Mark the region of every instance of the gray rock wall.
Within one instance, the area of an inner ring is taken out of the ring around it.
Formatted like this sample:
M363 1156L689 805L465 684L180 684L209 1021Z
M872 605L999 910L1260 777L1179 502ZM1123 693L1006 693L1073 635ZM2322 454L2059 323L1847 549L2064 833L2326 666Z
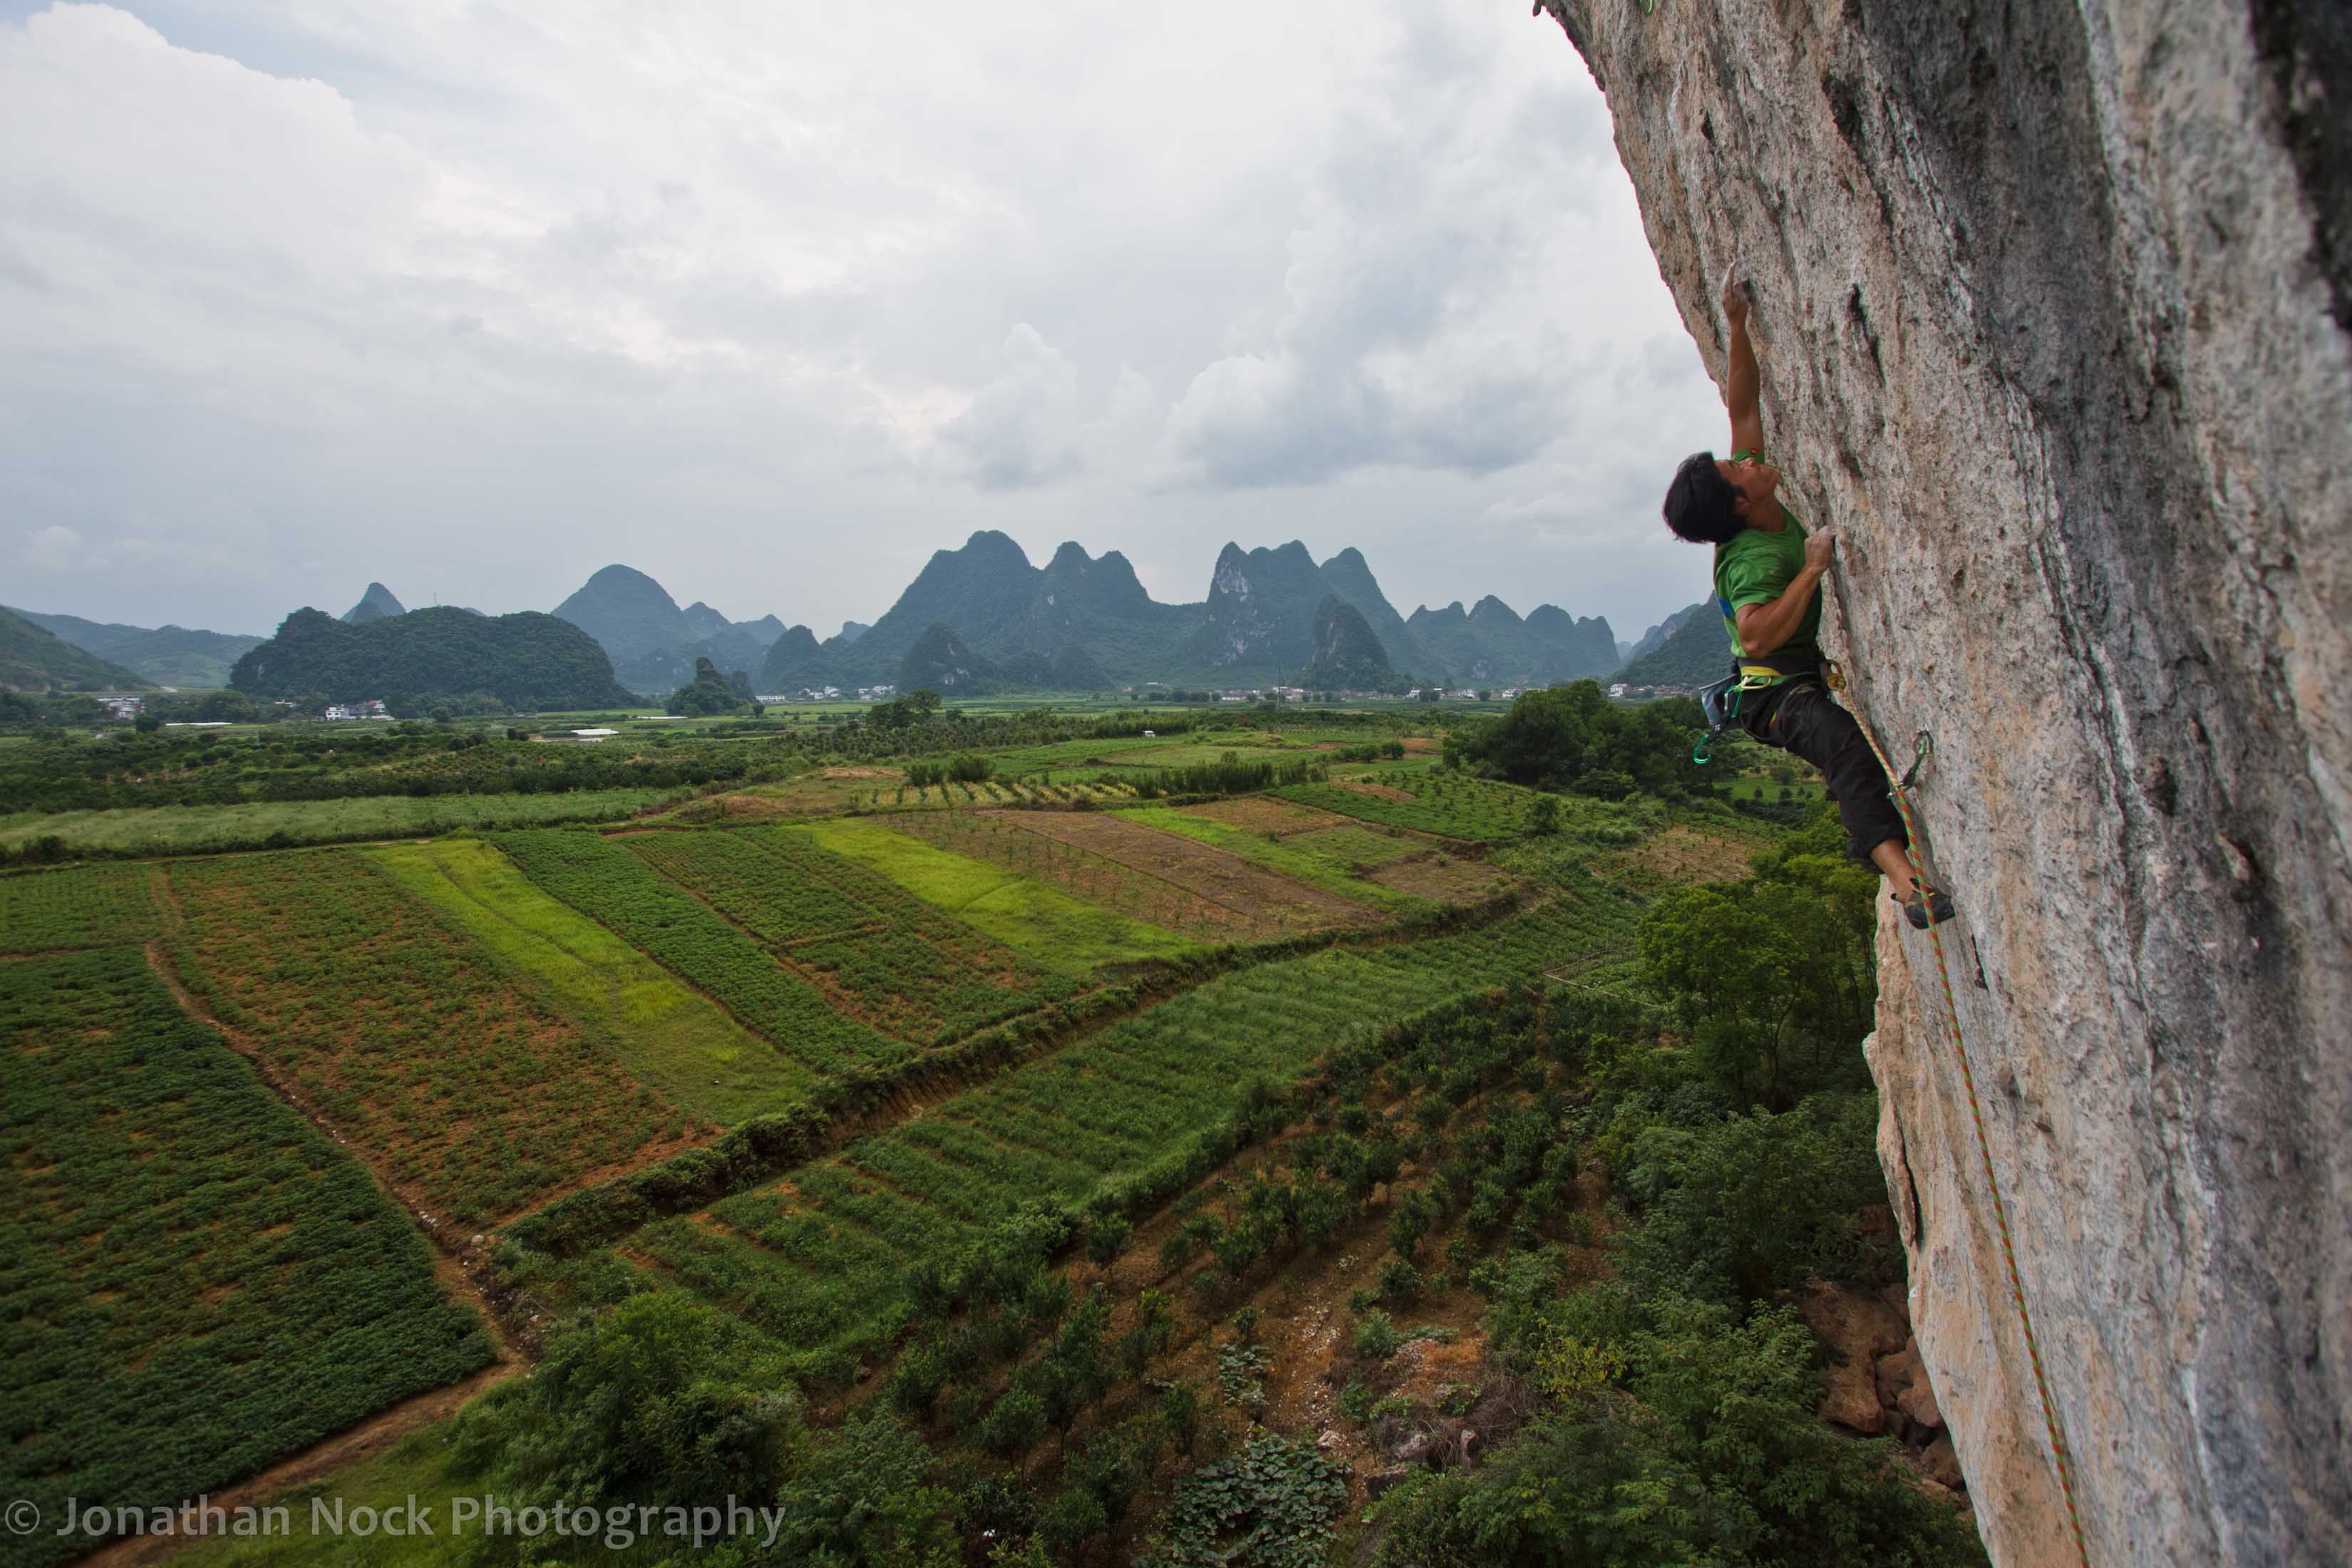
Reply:
M1984 1119L2095 1563L2352 1563L2352 8L2336 0L1666 1L1542 0L1595 70L1664 275L1710 365L1723 368L1714 281L1736 259L1754 280L1768 430L1800 510L1841 531L1832 622L1860 710L1894 749L1930 730L1937 752L1916 803L1964 913L1952 960ZM1912 1264L1913 1321L1991 1551L2002 1564L2074 1561L1926 941L1888 926L1873 1065L1883 1091L1882 1153Z

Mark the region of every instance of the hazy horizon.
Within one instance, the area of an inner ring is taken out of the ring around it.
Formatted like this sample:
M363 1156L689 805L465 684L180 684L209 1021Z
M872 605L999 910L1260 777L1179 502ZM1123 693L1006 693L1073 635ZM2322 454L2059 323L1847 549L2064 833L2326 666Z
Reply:
M879 616L933 552L996 528L1041 565L1063 540L1125 553L1155 599L1196 602L1222 545L1360 548L1400 612L1496 594L1522 614L1547 601L1631 637L1705 594L1706 560L1663 535L1655 499L1681 454L1722 441L1720 405L1656 273L1597 90L1556 26L1517 6L1391 3L1064 14L1043 5L784 16L756 6L656 16L599 5L427 16L326 0L247 10L185 4L29 6L0 0L0 542L11 605L100 620L265 634L302 604L339 615L377 579L408 604L546 610L614 562L650 574L679 601L831 630Z

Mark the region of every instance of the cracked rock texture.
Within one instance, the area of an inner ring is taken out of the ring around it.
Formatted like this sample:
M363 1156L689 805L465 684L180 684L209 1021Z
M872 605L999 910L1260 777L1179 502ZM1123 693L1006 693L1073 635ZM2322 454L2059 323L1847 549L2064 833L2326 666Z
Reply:
M2074 1473L2089 1558L2098 1564L2352 1563L2352 8L2336 0L1544 0L1602 85L1662 271L1718 378L1724 363L1713 280L1736 259L1754 281L1768 430L1800 510L1841 532L1832 629L1866 721L1901 754L1922 729L1936 742L1916 805L1964 915L1946 942L1987 1138ZM1990 1550L2004 1565L2075 1560L1927 939L1889 923L1872 1063L1883 1092L1882 1154L1911 1264L1912 1323Z

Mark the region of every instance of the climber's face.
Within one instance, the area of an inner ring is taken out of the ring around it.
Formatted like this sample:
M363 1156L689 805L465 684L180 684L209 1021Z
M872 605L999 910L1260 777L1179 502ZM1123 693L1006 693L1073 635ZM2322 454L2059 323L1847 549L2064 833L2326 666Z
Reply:
M1780 477L1780 471L1753 457L1734 460L1718 460L1717 467L1723 477L1740 494L1736 509L1742 517L1762 514L1774 498Z

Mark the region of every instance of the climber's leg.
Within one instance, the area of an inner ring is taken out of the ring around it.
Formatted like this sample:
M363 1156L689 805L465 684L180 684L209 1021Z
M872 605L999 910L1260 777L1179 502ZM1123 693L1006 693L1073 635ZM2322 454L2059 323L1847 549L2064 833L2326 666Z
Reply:
M1933 890L1923 899L1906 853L1907 837L1884 773L1854 718L1832 700L1819 680L1804 679L1750 694L1741 715L1742 728L1755 739L1799 756L1820 769L1847 831L1849 853L1883 872L1891 896L1909 911L1918 908L1915 924L1948 918L1949 900Z

